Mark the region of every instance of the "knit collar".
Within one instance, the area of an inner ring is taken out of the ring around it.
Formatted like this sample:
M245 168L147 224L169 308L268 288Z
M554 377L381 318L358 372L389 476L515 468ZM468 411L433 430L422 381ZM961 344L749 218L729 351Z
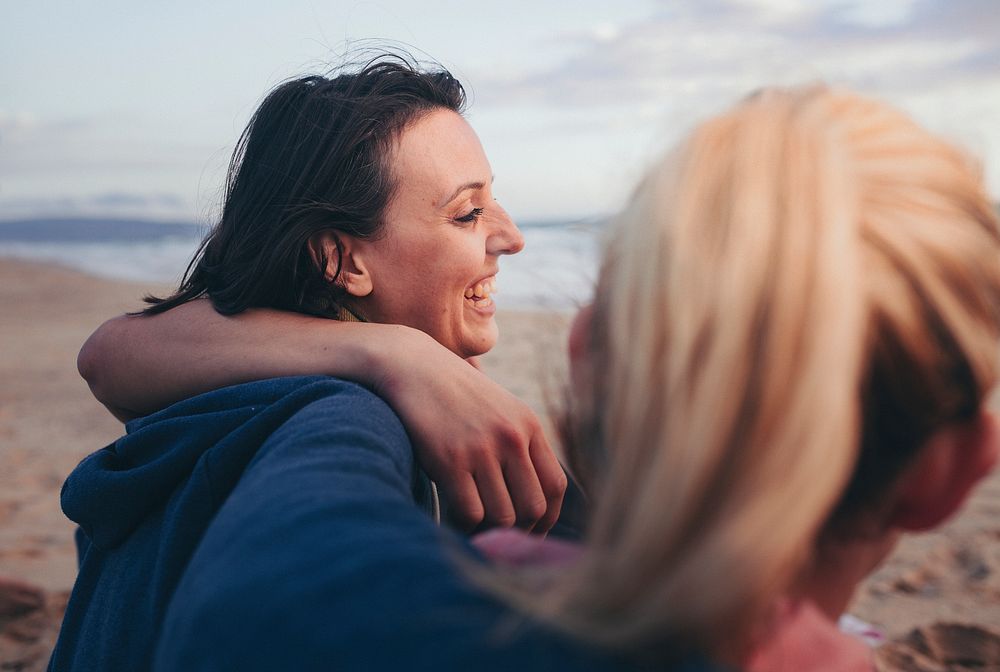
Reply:
M347 307L342 305L337 311L335 319L346 322L359 322L363 323L368 321Z

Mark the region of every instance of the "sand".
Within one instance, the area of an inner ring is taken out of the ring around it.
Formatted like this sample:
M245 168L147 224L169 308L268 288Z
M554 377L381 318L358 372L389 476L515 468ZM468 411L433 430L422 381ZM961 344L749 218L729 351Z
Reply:
M75 357L85 338L106 318L138 307L141 294L164 287L98 279L66 269L0 258L0 558L0 669L43 670L58 628L58 619L75 575L73 527L59 509L59 489L66 476L83 457L119 437L123 427L93 399L76 370ZM850 612L879 627L898 642L882 655L887 669L1000 669L1000 507L1000 469L977 492L958 517L934 532L906 538L885 565L861 587ZM563 349L569 318L559 314L503 311L499 314L501 344L482 360L486 372L543 413L547 398L557 398L565 367ZM995 656L996 667L931 666L930 659L942 660L941 647L971 651L985 661ZM25 584L14 590L9 581Z

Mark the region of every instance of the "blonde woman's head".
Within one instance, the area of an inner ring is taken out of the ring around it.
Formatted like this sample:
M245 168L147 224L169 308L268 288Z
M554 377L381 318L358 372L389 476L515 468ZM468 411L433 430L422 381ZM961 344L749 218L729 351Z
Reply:
M571 447L577 473L596 491L597 504L584 559L550 597L550 615L567 628L609 645L654 655L680 642L709 650L742 647L775 598L802 571L823 529L876 503L936 429L976 416L996 377L1000 313L1000 241L997 220L975 167L966 156L888 106L848 93L812 87L762 91L696 129L680 147L651 169L616 222L601 272L590 328L585 369L575 375Z

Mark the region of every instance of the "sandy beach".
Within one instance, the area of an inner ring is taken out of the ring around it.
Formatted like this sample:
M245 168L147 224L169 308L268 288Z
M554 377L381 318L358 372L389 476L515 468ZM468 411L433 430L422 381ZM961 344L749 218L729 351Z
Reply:
M58 619L75 575L74 527L59 511L59 489L64 479L82 457L119 437L123 427L91 397L75 366L76 355L85 338L106 318L138 307L142 293L164 288L98 279L60 268L6 259L0 260L0 427L0 593L11 580L25 584L7 604L0 600L0 669L43 670L58 628ZM1000 509L1000 469L978 491L959 516L935 532L906 538L888 562L865 583L851 607L852 614L881 628L891 639L904 639L917 627L923 635L886 649L882 655L886 669L1000 669ZM509 311L500 313L501 344L482 361L488 373L543 413L547 394L556 394L559 375L564 369L562 348L569 319L565 315ZM959 662L934 668L916 652L922 647L934 655L934 646L959 647L997 666L962 667Z

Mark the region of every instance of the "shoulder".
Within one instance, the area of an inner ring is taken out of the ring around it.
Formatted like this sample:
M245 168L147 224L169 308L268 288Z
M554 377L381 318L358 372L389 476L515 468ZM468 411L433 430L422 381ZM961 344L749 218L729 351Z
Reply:
M321 378L307 381L281 399L278 403L283 421L262 447L259 458L272 452L307 451L317 448L335 447L341 450L338 454L323 451L330 458L343 460L345 450L368 453L371 457L391 455L411 460L412 449L405 429L399 418L384 400L365 388L352 382L333 378Z
M356 426L377 428L381 430L402 430L402 424L394 412L384 400L369 390L356 383L336 378L324 377L316 379L306 379L294 393L300 408L293 417L294 421L300 423L310 423L320 421L328 425L332 418Z
M126 427L129 434L160 423L193 418L204 418L209 415L244 414L256 415L268 410L290 416L314 402L323 399L335 399L351 408L362 406L384 419L393 416L391 409L376 395L356 383L332 377L315 375L284 377L260 380L221 388L183 400L153 414L129 422Z

